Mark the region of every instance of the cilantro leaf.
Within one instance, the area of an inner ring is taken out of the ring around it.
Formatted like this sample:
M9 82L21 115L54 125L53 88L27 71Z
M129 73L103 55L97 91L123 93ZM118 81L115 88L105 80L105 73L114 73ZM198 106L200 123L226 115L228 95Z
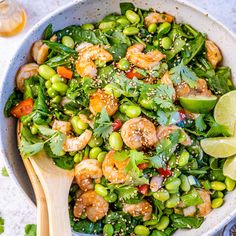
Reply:
M47 126L39 125L41 126L37 126L38 129L41 134L47 136L53 136L51 135L55 134L56 131L52 129L51 129Z
M206 130L207 126L204 120L204 115L202 114L200 114L195 121L195 125L197 130L199 131L203 131Z
M25 232L24 236L36 236L37 228L38 227L34 224L29 224L25 226Z
M99 116L95 119L94 130L94 135L97 137L102 137L104 139L108 139L109 135L111 134L113 129L111 120L105 108L103 108Z
M6 177L10 175L8 173L6 167L3 167L1 171L2 176L5 176Z
M182 62L180 64L175 67L173 67L170 71L170 77L174 84L177 85L184 81L185 82L192 88L194 88L196 87L198 78L196 74L188 67Z
M61 152L63 149L63 144L66 138L64 134L60 132L56 132L54 136L53 135L49 142L49 147L50 145L51 150L56 156L60 156Z
M135 187L127 186L123 186L125 187L120 187L116 188L116 189L118 193L119 200L128 200L133 198L137 196L138 194L137 188Z
M42 150L43 150L45 142L41 141L43 142L33 143L29 142L22 137L21 140L20 145L19 147L20 151L24 157L27 157L32 156L41 151Z
M125 150L121 150L123 151L116 151L114 154L114 159L118 161L123 161L127 159L128 157L129 159L129 151Z

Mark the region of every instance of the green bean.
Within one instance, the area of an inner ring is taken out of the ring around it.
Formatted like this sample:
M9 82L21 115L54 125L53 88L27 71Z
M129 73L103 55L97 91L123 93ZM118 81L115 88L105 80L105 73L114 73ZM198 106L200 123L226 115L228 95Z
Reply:
M59 82L66 83L66 79L62 78L60 75L56 74L55 75L51 77L50 81L53 83Z
M170 177L170 179L169 177L165 183L165 186L167 190L171 190L175 189L180 186L181 182L181 180L175 177Z
M221 206L222 206L222 205L224 201L222 198L216 198L212 200L211 205L213 209L218 208Z
M129 61L125 58L124 58L120 59L120 61L118 63L118 67L120 70L124 70L125 71L129 69L130 65Z
M112 225L110 224L105 224L103 228L103 235L106 236L112 236L114 233L114 229Z
M212 181L211 184L211 189L221 191L225 189L226 187L227 186L223 183L218 181Z
M148 32L151 33L155 33L157 29L157 25L154 23L153 23L149 25L148 28Z
M96 159L100 152L101 154L102 151L100 147L95 147L91 149L89 153L89 157L92 159Z
M45 83L45 86L47 89L51 87L52 85L51 81L49 80L48 79Z
M56 97L58 94L58 93L55 89L54 90L51 86L47 91L49 97L52 98Z
M179 195L175 194L172 194L169 200L166 201L165 206L168 208L173 208L177 206L179 204L180 200Z
M131 10L127 10L125 14L125 15L130 22L134 24L137 24L140 20L140 16L138 14Z
M171 39L169 37L166 37L162 38L161 42L161 46L165 49L167 50L170 49L173 43Z
M73 159L75 163L77 163L81 162L83 158L83 154L80 152L74 155L74 159Z
M167 228L169 224L169 222L170 222L168 217L166 216L162 216L159 222L156 226L157 229L159 230L163 230Z
M97 159L101 164L103 162L107 153L108 152L100 152L97 157Z
M180 177L181 183L180 187L184 192L188 192L190 190L191 186L188 180L188 177L187 176L182 174Z
M178 164L180 167L184 166L188 163L189 159L189 151L188 153L185 149L184 151L182 151L178 160Z
M103 144L103 139L101 137L97 137L93 136L92 137L89 142L88 144L91 148L95 147L100 146Z
M74 49L75 44L73 39L69 36L63 36L62 39L62 44L70 48Z
M110 136L109 137L109 145L115 150L121 150L123 145L123 141L120 134L117 132L112 132Z
M40 65L38 69L39 75L43 77L44 79L49 80L52 76L56 74L56 71L47 65Z
M59 104L61 101L61 96L58 95L56 96L50 100L50 104Z
M99 195L103 197L107 196L108 192L107 190L103 185L99 184L95 184L95 192Z
M227 191L232 191L235 187L236 182L232 179L228 177L226 177L225 182L226 187Z
M130 36L135 35L139 33L139 29L136 27L130 26L132 27L128 27L123 30L123 32L125 35Z
M113 21L110 21L106 22L102 22L100 23L98 28L102 30L107 30L114 29L116 25L117 24Z
M123 104L119 106L119 111L122 113L126 113L126 111L128 107L128 105L127 104Z
M167 201L170 197L169 192L165 190L162 189L158 191L153 194L153 197L158 200L162 202L163 202Z
M121 18L117 19L117 23L118 23L123 26L126 26L130 24L130 21L125 17L119 17Z
M116 89L117 88L111 85L113 84L107 84L104 88L105 92L110 95L111 95L117 98L121 96L121 93Z
M93 24L87 23L88 24L83 24L81 27L86 30L93 30L95 28Z
M167 22L165 22L161 24L158 29L158 34L162 34L161 35L165 34L169 32L171 28L171 24Z
M31 129L30 129L32 134L34 135L38 133L38 127L37 126L33 124L31 127Z
M111 193L104 197L104 198L107 202L112 203L116 201L117 199L117 194L113 193Z
M138 117L141 113L141 109L140 107L135 105L130 105L132 106L128 106L125 113L126 113L126 115L130 118L134 118Z
M150 233L149 229L145 226L141 225L137 225L134 229L134 233L138 236L148 236Z

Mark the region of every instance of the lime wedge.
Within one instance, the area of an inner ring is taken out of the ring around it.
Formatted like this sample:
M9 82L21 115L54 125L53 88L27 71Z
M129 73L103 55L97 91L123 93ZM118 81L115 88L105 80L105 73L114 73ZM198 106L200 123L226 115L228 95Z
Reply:
M205 153L216 158L222 158L229 157L236 154L236 137L218 137L214 138L209 138L201 140L201 142L200 143L202 148Z
M223 173L224 175L229 177L234 180L236 180L236 157L231 157L233 158L228 158L225 162L223 168Z
M217 97L215 96L209 96L211 97L203 96L190 96L186 97L180 97L179 100L183 108L191 112L196 113L207 113L213 109L217 101Z
M224 125L228 127L231 134L235 133L234 132L236 117L236 90L234 90L222 96L217 103L214 110L214 117L217 123Z

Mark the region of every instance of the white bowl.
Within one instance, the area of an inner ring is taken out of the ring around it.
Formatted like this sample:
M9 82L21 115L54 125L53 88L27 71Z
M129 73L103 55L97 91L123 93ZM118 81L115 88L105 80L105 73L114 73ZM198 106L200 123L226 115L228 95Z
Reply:
M34 202L35 200L31 185L28 178L17 148L16 137L16 121L12 118L5 118L3 114L3 109L8 97L12 92L15 86L15 76L19 67L30 60L29 52L33 42L40 38L44 30L49 23L53 24L54 30L58 30L73 24L81 24L91 22L95 22L107 14L114 12L119 12L119 0L84 0L82 1L75 1L53 12L36 24L26 36L25 39L10 62L0 90L0 105L1 109L0 118L0 150L2 155L5 160L7 168L11 177L17 184L20 189L28 196L30 200ZM236 78L236 37L220 23L211 17L205 12L200 11L191 5L178 0L133 0L132 2L138 7L146 9L151 8L167 12L175 16L178 22L184 22L188 23L200 31L207 33L208 37L214 41L221 48L224 59L223 64L231 67L233 78ZM186 233L192 236L211 235L219 230L236 215L236 191L227 194L225 198L225 203L221 208L213 210L207 217L203 224L199 229L189 230L185 232L185 230L177 231L174 235L183 235Z

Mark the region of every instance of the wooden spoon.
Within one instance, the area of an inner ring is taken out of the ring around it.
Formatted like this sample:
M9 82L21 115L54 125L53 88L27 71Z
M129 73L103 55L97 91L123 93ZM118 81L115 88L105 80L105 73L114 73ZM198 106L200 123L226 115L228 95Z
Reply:
M49 227L48 212L46 200L44 192L40 182L29 159L23 158L22 159L25 167L32 185L35 194L37 206L37 236L49 236ZM21 132L22 125L18 120L17 129L17 138L18 144L20 144Z

